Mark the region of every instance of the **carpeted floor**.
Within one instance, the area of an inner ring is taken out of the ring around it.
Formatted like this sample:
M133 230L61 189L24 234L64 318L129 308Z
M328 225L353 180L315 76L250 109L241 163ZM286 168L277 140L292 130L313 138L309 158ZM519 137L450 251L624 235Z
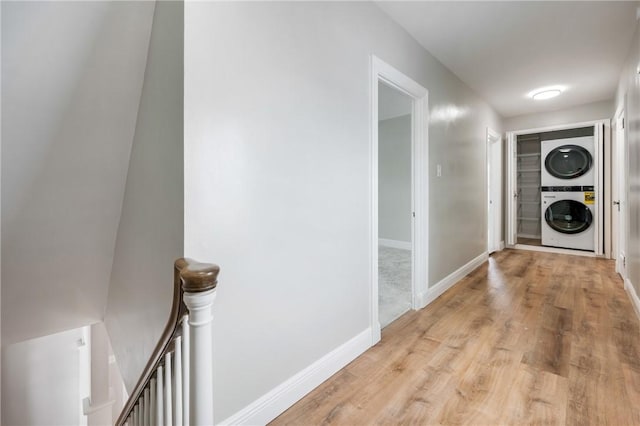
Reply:
M412 296L411 291L411 250L406 250L381 246L379 246L379 319L382 327L385 327L411 308Z

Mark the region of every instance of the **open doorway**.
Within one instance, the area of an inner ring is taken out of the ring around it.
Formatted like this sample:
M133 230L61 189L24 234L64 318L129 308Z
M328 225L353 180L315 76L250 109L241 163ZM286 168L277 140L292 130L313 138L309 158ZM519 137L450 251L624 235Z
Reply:
M508 170L507 231L506 238L508 246L523 249L589 256L600 256L604 254L604 179L603 166L604 138L607 133L607 121L595 121L545 128L508 132Z
M380 81L378 87L378 224L379 243L378 252L379 319L382 329L388 325L404 313L412 308L412 178L412 128L411 124L412 98Z
M370 323L373 345L381 339L381 327L389 324L409 309L418 309L424 306L427 299L428 219L428 176L427 172L428 156L427 141L428 105L426 89L394 68L372 55L371 104L371 209L370 213L371 297Z

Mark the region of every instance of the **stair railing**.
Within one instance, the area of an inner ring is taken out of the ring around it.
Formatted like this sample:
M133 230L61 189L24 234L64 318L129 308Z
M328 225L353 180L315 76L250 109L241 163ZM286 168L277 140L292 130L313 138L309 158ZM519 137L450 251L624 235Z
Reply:
M174 292L171 312L166 326L152 354L117 421L115 426L196 425L213 425L212 322L212 308L216 295L217 278L220 268L212 264L199 263L189 259L181 258L176 261L174 267Z

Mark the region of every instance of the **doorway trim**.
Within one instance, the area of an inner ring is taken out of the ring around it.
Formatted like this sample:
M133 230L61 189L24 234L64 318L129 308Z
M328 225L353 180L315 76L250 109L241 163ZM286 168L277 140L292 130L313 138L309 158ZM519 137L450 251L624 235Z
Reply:
M603 171L604 163L604 147L609 141L606 134L610 132L610 118L581 122L549 126L538 128L507 131L507 171L506 222L507 222L505 240L508 247L548 252L565 253L595 257L605 256L605 244L603 240L604 228L604 217L606 213L608 218L610 214L606 208L603 195L604 185L604 175ZM594 127L595 156L594 161L596 165L597 175L595 185L596 194L600 194L596 200L598 219L595 224L595 249L593 253L569 249L563 249L548 247L536 247L517 244L516 235L517 231L516 218L516 209L514 201L517 197L516 182L516 151L517 136L532 133L538 133L584 127ZM604 235L605 238L610 238L610 235Z
M486 221L487 227L487 253L489 254L501 250L503 246L502 233L503 224L502 217L502 138L500 134L487 126L486 133L486 184L487 191L486 195L487 205L487 217ZM498 176L497 183L492 180L492 170L498 166L498 173L493 174ZM498 144L498 158L494 158L493 153L493 144ZM499 215L497 220L493 215ZM496 192L498 194L495 198Z
M627 125L625 122L626 110L625 106L626 102L623 101L616 110L613 121L615 124L615 134L612 135L614 141L611 159L612 159L612 174L611 179L615 186L616 194L611 194L616 196L617 200L612 200L611 209L618 208L618 219L616 224L615 247L612 246L615 263L615 269L620 275L625 282L627 278L626 259L628 252L627 231L629 226L628 203L628 184L629 180L628 173L628 148ZM612 221L612 229L613 227L613 215L611 215ZM613 202L618 202L615 208Z
M381 326L379 320L378 284L378 245L379 239L378 224L378 83L381 82L409 96L412 100L412 174L412 306L413 310L422 308L426 303L428 268L428 189L428 90L392 66L386 63L374 55L370 56L370 146L369 150L370 164L370 204L369 221L370 225L369 248L370 261L369 282L371 344L373 345L381 340Z

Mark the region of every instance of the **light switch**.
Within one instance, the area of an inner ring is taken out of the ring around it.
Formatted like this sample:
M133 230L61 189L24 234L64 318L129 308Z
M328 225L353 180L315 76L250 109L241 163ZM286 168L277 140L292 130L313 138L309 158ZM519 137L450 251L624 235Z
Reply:
M440 164L437 164L436 169L436 173L437 177L441 177L442 175L442 168Z

